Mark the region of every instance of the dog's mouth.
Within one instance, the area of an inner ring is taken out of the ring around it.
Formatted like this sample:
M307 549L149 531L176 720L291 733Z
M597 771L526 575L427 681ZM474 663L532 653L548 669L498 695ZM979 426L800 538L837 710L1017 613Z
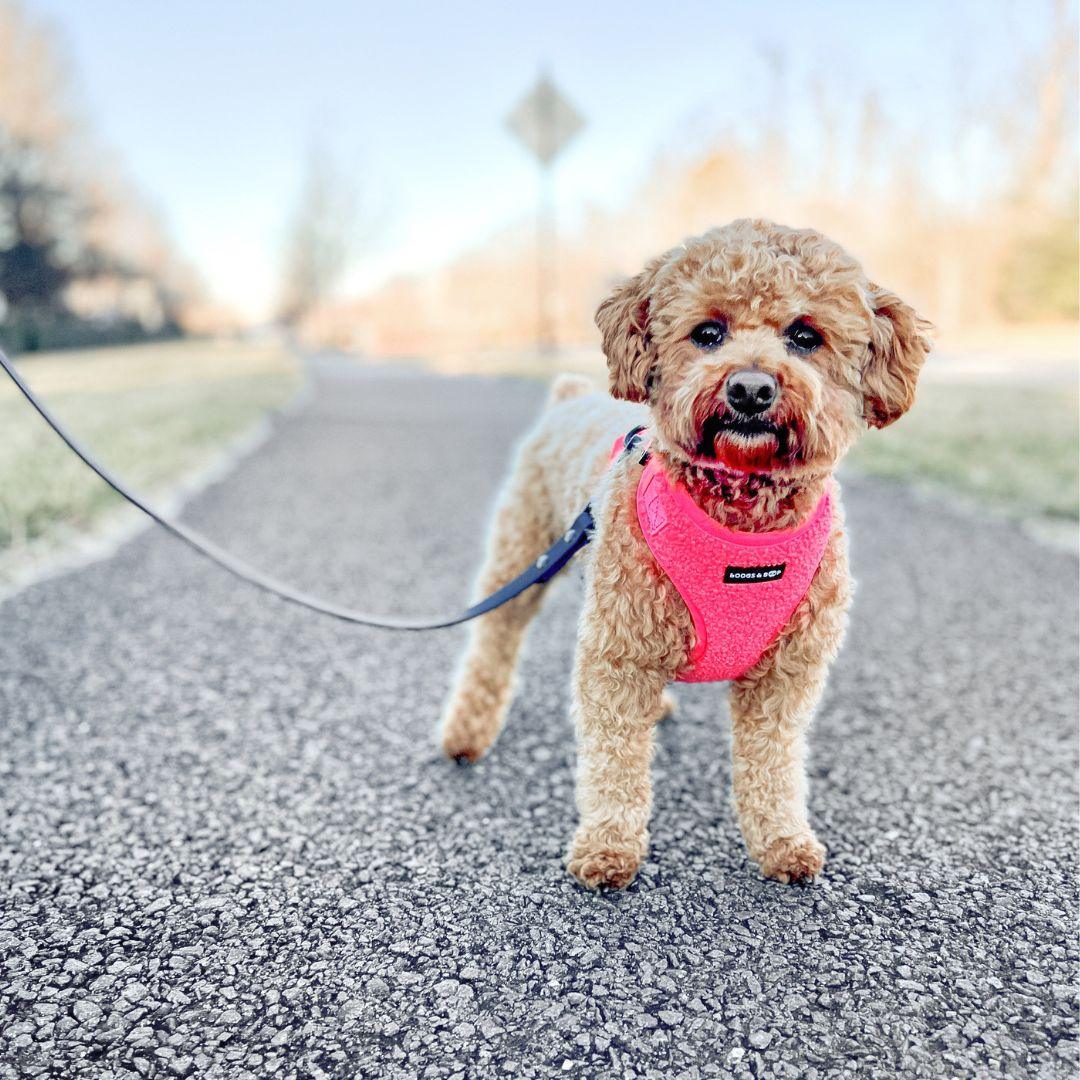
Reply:
M788 445L788 428L765 416L747 416L735 413L726 412L709 416L702 424L696 451L697 457L707 462L723 461L731 457L733 452L739 457L751 456L760 459L764 454L770 458L782 458L786 456Z

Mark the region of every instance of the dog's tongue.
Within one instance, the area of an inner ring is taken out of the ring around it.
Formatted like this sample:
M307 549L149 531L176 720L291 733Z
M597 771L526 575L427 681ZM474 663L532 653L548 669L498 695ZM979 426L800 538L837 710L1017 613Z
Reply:
M768 432L770 438L747 445L723 437L728 428L721 416L713 414L703 423L696 451L698 458L715 461L719 465L741 472L748 471L768 471L778 466L788 453L789 434L786 428L782 427L775 431Z

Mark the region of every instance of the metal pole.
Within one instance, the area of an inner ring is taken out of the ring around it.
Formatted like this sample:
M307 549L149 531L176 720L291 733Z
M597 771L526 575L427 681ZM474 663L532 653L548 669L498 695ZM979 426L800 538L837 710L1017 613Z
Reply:
M558 348L559 300L556 280L558 265L557 223L553 167L554 159L583 126L583 119L562 95L542 68L534 87L507 117L507 126L535 157L538 162L536 224L536 308L535 341L539 353L550 354Z
M537 338L539 351L546 354L554 352L556 347L556 314L553 310L555 295L555 226L552 171L549 164L541 164L539 174L537 226Z
M553 228L552 160L555 153L552 149L552 155L541 158L538 197L537 246L538 296L538 320L537 337L539 351L544 355L554 351L555 338L551 310L552 295ZM556 121L555 112L555 94L550 91L539 95L539 123L547 144L552 147ZM546 72L543 68L540 73L540 82L550 87Z

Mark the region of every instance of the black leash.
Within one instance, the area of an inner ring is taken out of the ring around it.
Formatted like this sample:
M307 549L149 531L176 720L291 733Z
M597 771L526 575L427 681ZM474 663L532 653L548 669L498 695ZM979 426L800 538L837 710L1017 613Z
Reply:
M586 506L560 538L530 566L503 587L458 615L408 620L381 617L340 607L298 591L269 577L226 552L198 533L166 517L129 490L72 437L25 383L4 351L0 348L0 365L29 403L70 450L114 491L174 536L234 576L286 601L349 623L383 629L417 631L441 629L467 622L508 602L532 586L545 583L562 569L578 551L589 542L594 525L590 507ZM628 434L625 441L627 452L637 443L639 428Z

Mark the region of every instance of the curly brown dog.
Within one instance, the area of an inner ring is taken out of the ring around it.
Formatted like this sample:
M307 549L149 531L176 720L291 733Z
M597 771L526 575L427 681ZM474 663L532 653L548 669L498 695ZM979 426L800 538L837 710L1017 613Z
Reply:
M820 233L742 219L669 250L608 296L597 312L615 402L576 376L557 380L548 408L522 446L497 508L479 588L483 594L501 587L550 544L584 504L591 502L597 528L584 554L586 589L573 678L573 711L578 741L577 801L581 820L569 850L567 867L586 887L626 886L647 854L654 728L668 707L665 687L685 671L695 646L695 619L644 538L635 499L642 467L639 454L624 454L609 466L612 442L636 424L647 424L651 449L671 483L679 486L718 525L747 534L790 530L807 520L827 493L832 507L831 530L822 533L823 554L804 596L761 658L731 683L733 786L738 817L749 853L766 875L784 882L811 879L823 868L825 849L812 832L806 807L805 734L844 634L852 589L835 467L863 430L891 424L910 407L929 344L929 325L896 296L869 281L854 258ZM535 589L476 622L440 727L441 746L450 758L475 762L491 748L507 713L520 646L543 594Z

